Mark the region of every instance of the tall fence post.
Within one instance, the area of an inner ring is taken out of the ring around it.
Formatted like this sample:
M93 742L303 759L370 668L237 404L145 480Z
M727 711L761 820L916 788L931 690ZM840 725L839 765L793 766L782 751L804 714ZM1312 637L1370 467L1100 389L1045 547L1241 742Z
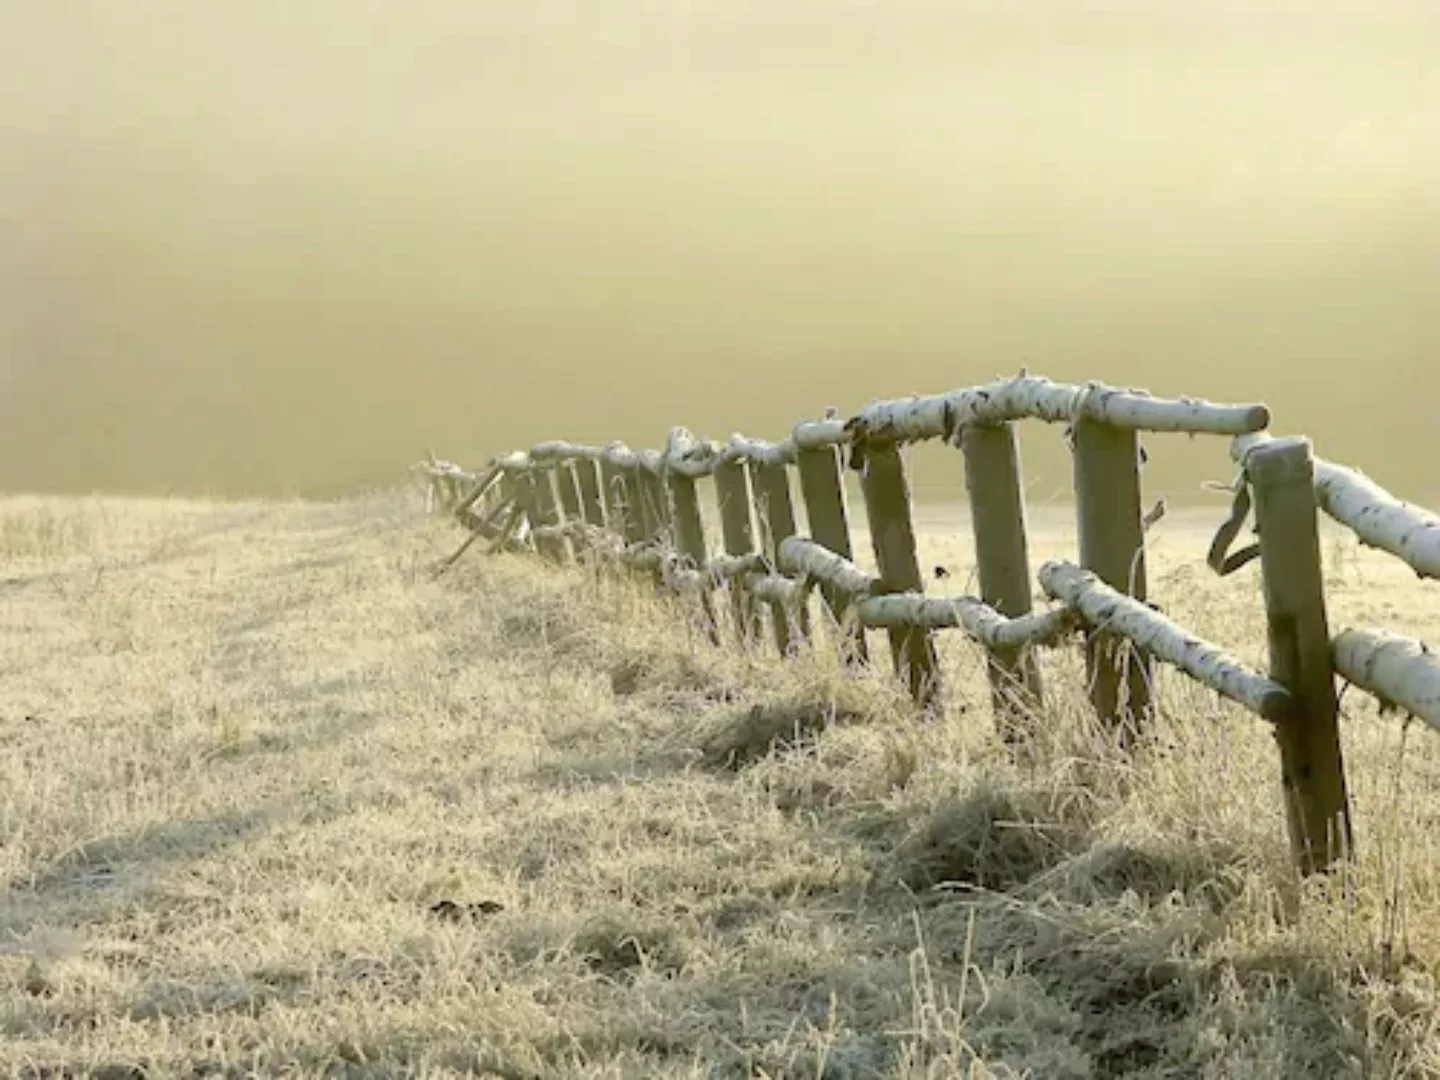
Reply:
M752 554L755 550L752 516L752 499L747 466L741 461L730 460L717 465L713 472L726 554L735 556ZM728 583L737 635L742 642L748 642L759 634L761 627L760 611L742 577L734 577Z
M599 467L595 461L587 458L578 458L572 463L580 500L580 518L586 523L596 528L603 529L605 525L604 506L601 493L601 485Z
M1147 588L1140 485L1140 450L1137 430L1117 427L1081 417L1074 422L1074 480L1077 503L1080 563L1114 589L1140 600L1146 599ZM1101 628L1086 631L1086 666L1090 700L1099 719L1116 731L1122 746L1129 746L1149 715L1151 704L1152 663L1148 655L1120 637Z
M558 462L555 468L555 482L564 519L567 523L578 523L582 520L580 491L574 462ZM572 547L577 558L588 548L588 543L579 532L574 532L570 538Z
M924 584L917 557L908 482L899 448L896 444L865 444L861 466L862 487L873 547L882 583L887 593L911 592L924 593ZM933 709L939 702L938 661L932 632L917 627L894 627L889 630L892 656L897 672L904 670L913 699L928 710Z
M609 530L620 539L627 540L632 530L629 523L631 508L628 503L628 491L623 470L609 460L601 460L600 467L604 507Z
M622 471L623 483L628 511L625 521L625 540L631 544L639 543L650 538L653 533L653 524L646 505L643 482L644 469L640 466L634 465L626 468Z
M646 539L664 540L671 531L671 521L664 483L660 474L642 466L637 471L640 490L647 517Z
M797 450L797 465L811 538L831 551L849 560L854 560L839 448L832 446ZM840 644L842 659L849 664L859 664L868 661L868 650L863 628L856 620L843 634ZM839 626L844 628L847 605L846 598L828 585L822 584L820 590L824 601Z
M787 467L782 464L752 463L752 475L755 485L762 549L772 566L778 565L778 550L781 542L797 533ZM790 655L796 642L792 640L792 632L803 640L809 636L808 612L802 606L792 613L782 604L778 602L772 604L772 616L777 646L782 656Z
M1311 445L1307 438L1276 438L1251 450L1245 459L1245 473L1254 491L1256 520L1261 546L1261 568L1267 617L1271 677L1291 691L1296 703L1294 714L1276 726L1292 851L1303 874L1325 869L1354 850L1337 718L1338 708L1323 583Z
M966 426L961 434L965 481L968 490L981 599L1010 619L1031 614L1032 592L1018 441L1014 423ZM1043 690L1037 657L1032 649L995 649L987 650L987 666L996 721L1004 740L1012 745L1022 740L1043 707Z
M552 468L538 467L531 469L533 513L531 519L533 529L548 529L561 525L561 517L552 480ZM569 547L564 537L550 533L543 533L536 536L536 546L542 555L553 562L565 562L569 555Z
M669 468L664 475L669 494L671 514L678 552L688 561L693 569L704 571L708 562L708 544L705 536L695 479ZM709 589L701 587L700 600L705 633L712 643L718 646L721 642L712 594Z

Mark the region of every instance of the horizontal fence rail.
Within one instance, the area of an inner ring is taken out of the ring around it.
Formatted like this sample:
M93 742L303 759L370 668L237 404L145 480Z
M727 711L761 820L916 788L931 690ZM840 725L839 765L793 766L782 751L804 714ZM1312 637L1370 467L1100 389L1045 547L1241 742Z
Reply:
M894 668L927 711L942 702L933 634L955 629L984 648L997 728L1011 749L1022 751L1042 713L1045 696L1037 653L1083 637L1088 693L1096 715L1127 746L1152 717L1153 664L1162 663L1274 725L1291 842L1301 872L1322 870L1354 850L1339 733L1336 676L1440 730L1440 662L1424 643L1381 630L1348 629L1331 638L1323 595L1317 516L1320 510L1349 527L1363 543L1401 558L1422 577L1440 578L1440 517L1397 499L1358 472L1314 457L1308 440L1272 437L1267 406L1158 398L1140 390L1058 383L1023 372L1017 377L937 395L875 402L844 420L833 408L776 443L737 434L720 443L672 426L660 451L548 441L494 458L476 472L430 457L413 468L426 482L427 508L449 511L472 533L445 567L481 538L492 552L533 550L557 563L581 558L621 567L692 601L710 640L721 644L724 625L745 649L757 645L767 624L782 656L815 639L809 604L818 590L831 619L827 633L848 664L869 663L866 628L886 632ZM1229 436L1231 457L1240 467L1230 519L1218 531L1207 561L1222 576L1258 557L1266 609L1269 671L1260 673L1166 617L1147 598L1145 532L1164 512L1164 500L1145 512L1141 498L1142 432ZM964 457L980 595L930 596L919 571L903 446L936 438L959 449ZM1074 463L1080 560L1047 562L1031 577L1016 422L1030 419L1065 425ZM859 475L878 574L871 576L854 563L843 473L847 467ZM706 535L696 483L711 480L722 534L718 553ZM1260 542L1231 556L1227 550L1252 510ZM811 536L798 534L790 478L797 474ZM1032 580L1054 606L1033 607Z

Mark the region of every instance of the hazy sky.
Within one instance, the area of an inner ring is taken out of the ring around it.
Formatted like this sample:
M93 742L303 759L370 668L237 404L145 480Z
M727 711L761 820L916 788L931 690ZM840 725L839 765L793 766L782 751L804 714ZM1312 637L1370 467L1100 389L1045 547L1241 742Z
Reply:
M412 0L106 0L9 0L0 26L0 487L325 493L397 479L426 446L465 462L553 437L659 446L669 424L774 438L825 407L954 388L1018 370L1271 404L1279 431L1313 434L1322 453L1358 465L1406 495L1440 494L1433 415L1440 372L1440 12L1432 3L1290 4L736 0ZM1151 486L1175 500L1230 472L1223 442L1159 438L1152 447ZM1027 431L1027 463L1043 484L1064 488L1067 467L1057 430ZM958 463L929 453L917 460L917 485L930 496L957 490Z

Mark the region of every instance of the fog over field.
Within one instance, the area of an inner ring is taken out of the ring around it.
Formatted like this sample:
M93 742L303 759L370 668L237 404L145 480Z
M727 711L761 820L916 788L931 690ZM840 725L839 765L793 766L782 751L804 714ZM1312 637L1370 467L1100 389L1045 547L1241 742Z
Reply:
M1440 369L1440 25L1430 2L1278 4L739 0L413 0L13 1L0 16L0 481L5 490L328 494L396 480L425 447L466 462L551 437L657 445L673 422L719 438L735 430L774 438L830 403L848 411L876 397L940 391L1019 370L1273 405L1277 431L1311 433L1323 454L1359 466L1408 497L1440 495L1430 428ZM1230 473L1222 443L1173 439L1153 448L1147 483L1176 502ZM1041 495L1069 486L1058 431L1028 430L1027 464ZM927 498L958 493L958 464L931 452L916 456L916 485Z

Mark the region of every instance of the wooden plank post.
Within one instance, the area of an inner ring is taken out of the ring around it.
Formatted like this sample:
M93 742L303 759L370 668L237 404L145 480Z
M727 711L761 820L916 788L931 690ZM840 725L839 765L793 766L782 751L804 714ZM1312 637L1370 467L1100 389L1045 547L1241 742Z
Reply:
M834 553L848 560L854 560L839 448L832 446L797 450L797 465L811 538ZM868 662L868 650L863 628L856 619L842 635L840 651L843 662L850 665ZM823 583L819 589L838 626L845 627L847 604L845 596Z
M579 485L574 462L559 462L555 470L555 480L564 521L571 523L583 522ZM588 547L588 542L577 532L571 538L571 545L577 560Z
M752 464L762 549L772 566L778 566L778 551L780 543L797 532L788 471L784 464L766 464ZM782 656L791 655L800 640L809 638L809 614L803 606L792 612L778 601L771 605L776 644Z
M647 521L646 538L659 541L668 541L672 547L674 538L670 536L671 530L671 520L665 486L662 477L646 468L642 467L638 470L639 484Z
M981 599L1008 618L1021 618L1032 613L1032 594L1019 447L1014 423L968 425L962 430L960 439L970 506ZM987 665L996 724L1003 739L1012 746L1023 740L1043 708L1043 690L1037 657L1033 649L991 649L987 650Z
M908 483L900 450L894 443L873 443L862 447L861 480L873 546L883 587L887 593L911 592L924 593L924 584L917 557ZM903 668L912 698L929 712L937 708L940 702L937 655L932 633L919 627L890 627L889 632L892 656L898 674Z
M603 529L605 525L604 504L602 497L599 467L595 461L587 458L579 458L572 463L578 491L580 503L580 519L592 526Z
M608 529L619 538L626 538L630 531L627 522L629 512L627 487L622 469L608 460L602 460L599 465L602 487L602 495Z
M562 521L552 476L553 469L548 467L538 467L531 470L533 512L531 518L532 528L549 529L560 525ZM553 562L562 563L570 559L570 549L564 537L546 532L536 536L536 547L543 556Z
M713 473L726 553L733 556L752 554L755 550L752 516L752 502L750 482L746 465L739 461L726 461L716 466ZM759 607L741 578L737 577L728 582L737 637L744 644L754 639L761 631L761 616Z
M624 535L626 542L632 544L639 543L649 538L652 532L652 525L645 503L642 479L643 470L638 466L631 466L622 470L622 480L627 510Z
M1140 482L1140 449L1137 431L1082 418L1074 423L1074 472L1081 565L1115 589L1143 602L1147 592ZM1091 629L1086 632L1086 666L1090 700L1099 720L1113 731L1120 747L1129 748L1151 711L1152 661L1145 653L1109 631Z
M696 479L673 470L666 470L665 481L669 492L671 513L677 551L687 560L692 569L703 571L707 564L709 556L696 485ZM712 592L708 589L701 589L700 600L704 631L713 644L720 645L721 641Z
M1290 838L1295 859L1303 875L1320 871L1353 853L1353 839L1337 720L1338 706L1323 584L1311 444L1307 438L1279 438L1256 447L1245 458L1245 472L1254 492L1256 521L1261 547L1261 569L1266 607L1271 677L1289 689L1296 702L1294 714L1276 725Z

